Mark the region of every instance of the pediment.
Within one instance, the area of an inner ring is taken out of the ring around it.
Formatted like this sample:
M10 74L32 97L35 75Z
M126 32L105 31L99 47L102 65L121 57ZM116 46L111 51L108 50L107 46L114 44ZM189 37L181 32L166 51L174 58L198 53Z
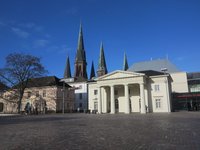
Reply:
M110 73L100 77L95 80L106 80L113 79L128 78L133 77L144 76L144 74L140 73L132 72L128 71L124 71L119 70L115 71L114 71Z

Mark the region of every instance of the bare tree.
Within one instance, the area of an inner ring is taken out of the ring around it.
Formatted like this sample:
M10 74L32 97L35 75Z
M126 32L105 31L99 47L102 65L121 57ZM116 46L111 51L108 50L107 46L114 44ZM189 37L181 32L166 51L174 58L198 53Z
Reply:
M27 85L31 78L34 78L42 76L47 72L41 63L40 58L31 55L19 53L11 53L13 54L9 54L6 58L6 64L4 68L0 69L0 76L1 80L9 86L12 88L8 90L8 91L12 93L11 95L16 98L17 96L18 109L18 113L20 113L21 103L24 94L25 88L26 90Z

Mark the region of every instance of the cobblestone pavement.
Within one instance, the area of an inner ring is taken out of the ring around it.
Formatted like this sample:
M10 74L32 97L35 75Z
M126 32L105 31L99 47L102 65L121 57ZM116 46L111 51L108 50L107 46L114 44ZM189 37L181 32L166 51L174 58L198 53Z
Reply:
M131 115L119 114L114 115L108 114L97 115L91 114L63 114L28 116L8 116L0 117L0 149L2 150L6 149L11 150L35 149L56 150L64 149L69 150L80 150L78 149L87 150L132 150L136 149L163 150L171 150L175 149L186 150L200 150L200 112L178 112L169 114L165 113L141 115L142 114L129 114Z

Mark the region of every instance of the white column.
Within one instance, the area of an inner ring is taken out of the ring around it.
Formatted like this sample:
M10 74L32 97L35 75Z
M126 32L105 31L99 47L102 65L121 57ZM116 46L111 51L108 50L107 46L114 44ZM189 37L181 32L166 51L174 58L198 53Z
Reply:
M108 109L107 104L108 99L107 96L107 88L104 88L105 98L104 96L105 100L104 98L104 103L103 107L104 109L104 113L107 113L107 107Z
M114 114L115 114L115 105L114 92L114 86L110 86L111 96L111 100L110 98L111 102L111 112L109 113Z
M124 90L125 94L125 113L128 114L130 113L130 107L129 94L128 85L126 85L128 84L124 85L125 92Z
M165 83L166 87L166 91L167 103L168 107L167 105L168 110L166 111L171 112L171 108L170 97L169 89L168 80L166 76L165 79L166 77L165 81L166 85Z
M101 114L102 113L102 109L101 98L101 88L99 86L98 91L98 113Z
M146 113L145 99L144 92L144 83L141 83L140 86L140 93L141 107L141 113Z

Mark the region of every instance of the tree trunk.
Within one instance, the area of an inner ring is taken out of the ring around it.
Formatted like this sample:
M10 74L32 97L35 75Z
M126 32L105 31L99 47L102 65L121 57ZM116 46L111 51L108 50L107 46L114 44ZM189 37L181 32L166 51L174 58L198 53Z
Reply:
M18 112L20 115L21 108L21 104L23 96L23 92L20 92L19 96L18 107Z

